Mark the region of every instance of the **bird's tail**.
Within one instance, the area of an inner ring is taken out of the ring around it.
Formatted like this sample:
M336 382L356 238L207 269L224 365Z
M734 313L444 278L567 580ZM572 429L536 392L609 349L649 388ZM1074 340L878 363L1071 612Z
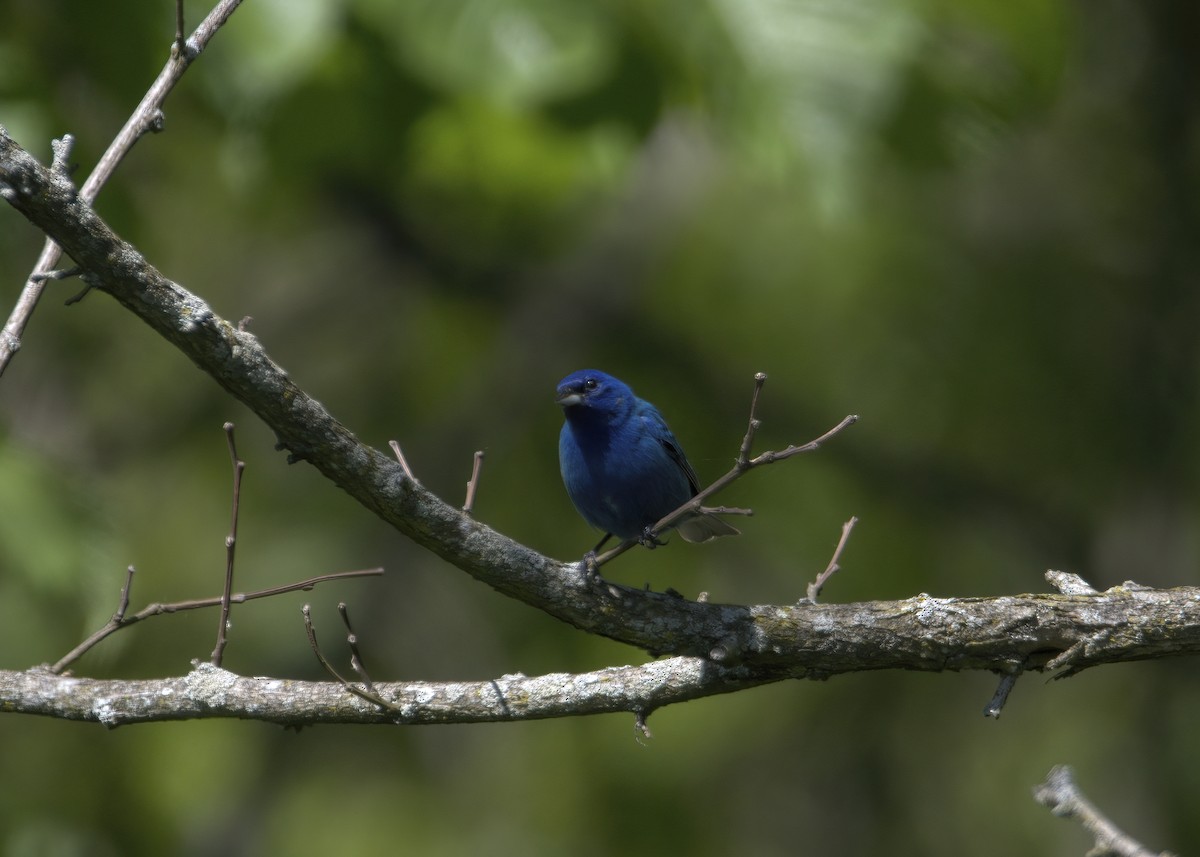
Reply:
M705 542L717 537L739 535L740 531L722 519L709 512L702 512L688 518L676 525L675 529L685 541L696 543Z

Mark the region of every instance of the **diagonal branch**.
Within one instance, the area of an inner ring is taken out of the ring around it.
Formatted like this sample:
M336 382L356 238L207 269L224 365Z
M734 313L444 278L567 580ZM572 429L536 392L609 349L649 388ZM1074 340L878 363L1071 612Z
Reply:
M1091 639L1073 668L1170 655L1200 653L1200 588L1157 590L1121 586L1090 596L1037 595L968 599L937 599L924 595L901 601L788 607L718 608L730 612L731 647L741 610L758 622L764 643L781 650L745 653L740 661L714 650L712 658L681 657L575 675L509 676L478 682L373 682L370 691L384 704L364 700L341 684L240 677L202 662L185 677L145 681L103 681L57 676L44 668L0 674L0 711L100 722L110 725L207 717L233 717L296 725L312 723L458 723L536 719L622 711L633 713L643 722L650 712L670 704L739 690L791 678L824 679L836 674L884 669L1011 672L1014 664L1025 664L1027 670L1045 670L1054 653L1072 649L1076 641Z
M1072 768L1065 765L1058 765L1049 772L1045 781L1034 789L1035 800L1048 808L1057 816L1077 819L1094 838L1095 846L1088 854L1118 857L1174 857L1168 852L1152 851L1120 830L1089 801L1075 784Z
M183 1L176 0L176 34L167 63L130 117L104 153L78 193L80 198L89 205L137 141L148 132L161 130L163 123L162 104L192 62L207 46L210 40L241 4L242 0L220 0L187 40L183 41ZM42 295L47 277L61 257L61 247L48 238L8 320L0 334L0 376L20 346L23 332ZM54 142L55 165L64 177L68 172L67 160L73 140L69 134Z

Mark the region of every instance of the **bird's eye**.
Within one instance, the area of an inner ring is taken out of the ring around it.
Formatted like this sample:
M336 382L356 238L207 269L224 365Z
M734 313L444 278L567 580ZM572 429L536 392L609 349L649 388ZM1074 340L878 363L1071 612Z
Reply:
M590 391L596 389L599 383L593 378L587 378L584 383L584 390Z

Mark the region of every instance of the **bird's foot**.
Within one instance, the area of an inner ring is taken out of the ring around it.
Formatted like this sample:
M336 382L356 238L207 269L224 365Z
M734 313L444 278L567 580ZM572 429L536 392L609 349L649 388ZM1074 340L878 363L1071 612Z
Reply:
M650 550L668 543L664 540L660 539L650 526L647 526L638 540L640 544Z
M597 554L595 550L591 550L582 557L581 565L586 580L590 581L599 576L598 566L596 562Z

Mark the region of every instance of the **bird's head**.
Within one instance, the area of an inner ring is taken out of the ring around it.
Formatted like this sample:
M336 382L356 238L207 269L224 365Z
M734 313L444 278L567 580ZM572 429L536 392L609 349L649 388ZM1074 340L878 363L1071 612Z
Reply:
M630 406L634 399L633 391L620 380L597 370L579 370L565 377L557 386L555 400L569 416L573 413L581 414L591 409L603 412L619 411Z

